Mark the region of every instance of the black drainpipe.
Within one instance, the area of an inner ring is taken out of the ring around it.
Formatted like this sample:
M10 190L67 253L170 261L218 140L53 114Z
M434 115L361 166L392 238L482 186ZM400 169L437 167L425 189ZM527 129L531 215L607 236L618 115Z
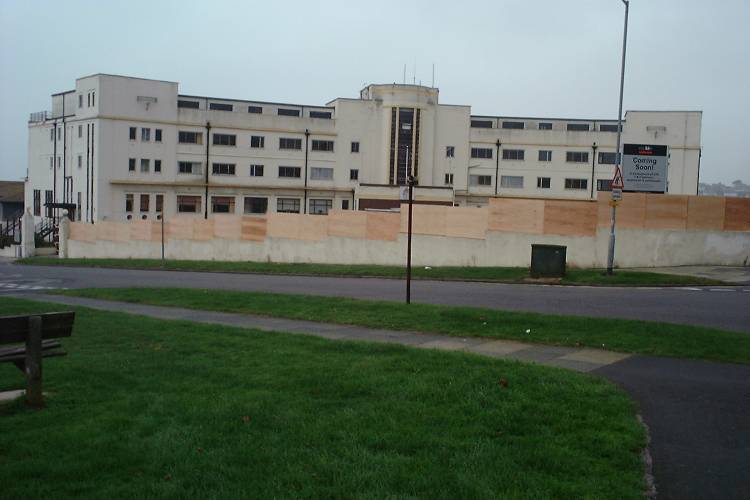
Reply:
M697 170L696 192L696 195L699 195L700 173L700 169L702 153L702 149L699 149L698 172Z
M66 143L66 130L65 107L65 93L62 96L62 110L63 146L63 198L63 203L67 203L67 196L66 161L66 150L67 152Z
M209 204L208 196L209 174L209 163L210 141L210 131L211 127L210 122L206 122L206 127L207 134L206 141L206 157L205 180L205 189L204 212L204 219L208 219L208 202Z
M54 138L53 143L53 197L53 203L57 203L56 194L56 187L57 183L56 179L57 163L57 121L55 121L53 127L53 134ZM45 211L49 210L50 215L54 216L55 212L49 208Z
M86 192L86 214L83 220L88 222L89 218L89 205L90 201L89 192L89 183L90 185L89 171L90 163L89 165L90 153L90 129L89 124L87 124L86 135Z
M309 133L309 129L305 129L305 152L304 175L304 191L303 198L304 202L303 213L306 214L307 212L307 195L308 173L308 155L309 149L308 145L310 132Z
M499 195L498 194L499 176L499 166L500 152L500 148L502 144L498 139L496 142L496 161L495 184L495 196ZM467 192L468 190L468 185L467 187Z
M595 141L592 146L593 153L592 158L591 186L590 193L591 199L594 199L594 193L595 173L595 169L596 151L598 147Z
M95 154L95 123L92 123L91 126L91 187L91 196L92 200L91 211L91 223L94 223L95 212L94 193L94 176L95 164L94 160Z

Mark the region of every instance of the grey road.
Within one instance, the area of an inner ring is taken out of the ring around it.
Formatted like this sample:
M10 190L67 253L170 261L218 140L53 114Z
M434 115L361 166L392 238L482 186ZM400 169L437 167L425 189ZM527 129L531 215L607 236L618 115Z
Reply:
M461 282L415 281L412 286L413 302L474 306L508 310L646 320L709 326L750 333L750 286L724 287L632 288L575 287ZM14 265L8 260L0 262L0 293L24 287L28 289L96 287L181 287L311 294L385 300L404 300L404 283L400 280L210 273L105 269Z

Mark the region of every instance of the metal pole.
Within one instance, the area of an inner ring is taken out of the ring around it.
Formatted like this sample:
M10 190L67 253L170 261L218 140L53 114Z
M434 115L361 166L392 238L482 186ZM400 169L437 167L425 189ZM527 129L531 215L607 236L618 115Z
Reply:
M625 66L629 5L629 0L622 0L625 6L625 11L622 54L621 65L620 92L619 100L618 119L617 141L616 154L616 171L620 170L621 162L621 143L622 121L622 110ZM615 240L616 207L613 202L611 212L611 221L608 247L607 268L607 275L613 275Z
M498 196L499 172L500 147L502 143L498 139L496 142L496 161L495 184L495 196ZM467 184L467 190L468 188L468 182Z
M305 129L305 146L304 169L304 181L303 204L303 214L307 213L308 177L308 163L309 145L308 147L310 133L309 129Z
M408 219L407 264L406 291L406 303L410 305L411 293L410 287L411 283L411 276L412 232L412 218L413 196L414 178L410 175L408 179Z
M161 257L162 263L165 259L165 254L164 233L164 207L162 204L161 223Z

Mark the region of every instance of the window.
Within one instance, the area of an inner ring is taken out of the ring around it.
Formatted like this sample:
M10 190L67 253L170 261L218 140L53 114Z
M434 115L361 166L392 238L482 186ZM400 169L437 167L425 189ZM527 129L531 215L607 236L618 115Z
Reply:
M266 214L268 207L268 199L264 197L244 197L244 214Z
M277 113L280 116L291 116L298 117L300 116L300 112L299 110L291 109L278 108Z
M78 97L78 108L82 108L83 104L83 98L82 94L79 94Z
M332 209L332 199L309 199L309 213L315 215L327 215L329 210Z
M200 174L201 166L201 162L197 162L179 161L178 164L178 173L183 174Z
M293 138L279 138L279 149L292 149L301 150L301 139Z
M78 125L78 138L82 138L82 125Z
M155 142L162 142L162 129L155 129Z
M360 151L360 143L355 141L352 141L351 144L351 153L359 153Z
M125 197L125 212L133 212L134 196L133 194L126 194Z
M550 162L552 159L552 151L548 150L539 150L538 155L538 161L543 162Z
M597 191L612 191L612 180L610 179L598 179L597 182Z
M312 167L310 173L310 180L333 180L333 168L316 167Z
M231 196L211 196L211 209L212 213L234 213L235 209L235 198Z
M233 106L232 104L220 103L215 103L213 102L209 104L209 109L212 110L229 111L233 111Z
M502 154L502 160L517 160L524 161L525 151L523 150L507 149L503 149Z
M565 189L574 189L583 190L587 189L587 179L579 179L565 178Z
M260 165L254 164L250 166L250 170L249 175L253 177L262 177L264 174L264 165Z
M525 122L513 121L503 121L502 124L502 128L505 129L523 129L525 128L524 123Z
M137 138L137 127L129 127L129 139L132 140L136 140Z
M492 124L493 124L491 120L471 120L471 124L470 124L472 128L492 128Z
M278 169L278 177L298 178L301 177L301 167L279 166Z
M548 189L550 188L551 184L551 178L547 177L537 177L537 188Z
M177 195L177 209L179 213L195 213L199 211L201 206L201 197L199 196Z
M589 131L589 124L583 123L568 123L567 126L567 130L570 131Z
M493 155L493 150L490 148L471 148L471 158L477 158L492 159Z
M141 140L145 142L151 141L150 140L151 128L141 128Z
M182 100L178 100L178 108L199 109L199 102L197 101Z
M54 159L55 158L51 157L49 159L49 167L51 171L54 167Z
M284 213L300 213L300 200L297 198L277 198L277 212Z
M566 154L566 162L583 163L588 163L588 152L575 152L568 151Z
M235 164L221 163L212 163L212 175L235 175Z
M45 190L45 205L49 204L53 202L53 191L51 190ZM48 217L52 217L53 210L49 207L44 207L46 208L45 212L46 212L45 216Z
M470 184L476 186L492 186L492 175L470 175Z
M33 192L33 212L35 216L40 216L41 214L41 191L37 189L36 188Z
M453 174L451 173L446 173L444 177L444 184L447 185L453 185Z
M92 92L91 95L91 106L95 106L95 92Z
M598 164L610 164L614 165L616 161L616 152L599 152L598 159Z
M178 142L186 144L202 144L202 132L182 131L178 131Z
M248 113L258 114L262 114L262 107L258 106L248 106Z
M510 176L502 175L500 182L501 187L508 188L523 188L523 176Z
M150 168L150 159L141 159L140 164L140 171L145 173L149 172Z
M618 125L616 124L600 124L599 127L599 131L604 132L617 132L618 130Z
M309 115L311 119L312 118L331 119L332 117L332 113L330 112L318 111L310 111Z
M146 194L141 194L139 197L140 202L139 204L140 212L148 212L149 210L150 199L150 195Z
M455 156L455 147L453 146L446 146L446 157L449 158L454 158Z
M341 200L341 206L342 210L349 210L350 205L349 202L351 200L346 199L345 200Z
M91 92L87 93L87 107L91 107Z
M359 170L357 169L350 169L350 180L355 181L357 181L359 178Z
M154 172L157 173L161 173L161 160L157 159L155 160L154 161Z
M334 152L334 141L324 140L312 140L312 151L317 151Z
M62 127L61 127L57 129L57 139L60 140L61 140L62 136Z
M236 146L236 135L230 134L222 134L214 133L213 136L213 145L226 146Z
M79 169L82 168L82 155L78 155L77 158L77 165Z
M162 194L158 194L156 195L155 196L155 210L158 214L159 213L163 212L163 205L164 195Z
M253 148L264 148L264 136L251 136L251 142L250 147Z
M538 130L552 130L552 123L546 122L539 122L538 125Z
M130 158L128 162L128 171L133 172L135 171L136 167L136 159L132 158Z
M50 128L50 141L54 141L55 137L55 133L54 128Z

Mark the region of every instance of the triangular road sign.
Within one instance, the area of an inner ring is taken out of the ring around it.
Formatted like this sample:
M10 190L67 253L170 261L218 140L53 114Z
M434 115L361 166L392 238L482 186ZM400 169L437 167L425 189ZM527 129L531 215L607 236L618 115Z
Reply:
M616 169L614 177L611 186L614 189L622 189L625 187L624 186L622 173L618 165Z

